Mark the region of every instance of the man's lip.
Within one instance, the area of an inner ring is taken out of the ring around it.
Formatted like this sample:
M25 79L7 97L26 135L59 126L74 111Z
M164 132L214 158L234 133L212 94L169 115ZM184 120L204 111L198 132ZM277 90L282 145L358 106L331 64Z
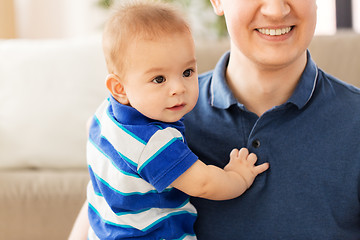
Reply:
M292 26L288 26L268 27L264 27L256 28L256 30L260 33L264 35L271 36L275 36L273 37L285 35L289 33L293 30L294 26L293 24Z

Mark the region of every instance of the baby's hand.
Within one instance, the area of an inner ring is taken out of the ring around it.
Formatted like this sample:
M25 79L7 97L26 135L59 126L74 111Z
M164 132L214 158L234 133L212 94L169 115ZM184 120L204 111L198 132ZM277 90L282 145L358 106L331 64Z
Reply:
M255 165L255 164L257 160L257 156L253 153L249 154L249 153L248 149L244 148L240 149L240 151L237 149L233 149L230 154L230 159L229 163L225 166L224 170L226 171L230 171L235 172L241 176L244 180L246 184L247 188L249 188L252 184L256 176L261 173L265 171L269 168L269 163L264 163L260 165L256 166Z

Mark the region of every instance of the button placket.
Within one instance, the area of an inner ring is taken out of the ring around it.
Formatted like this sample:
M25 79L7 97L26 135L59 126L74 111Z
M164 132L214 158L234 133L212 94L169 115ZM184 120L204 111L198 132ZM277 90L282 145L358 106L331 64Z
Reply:
M256 139L252 141L252 146L256 149L258 149L260 147L261 143L259 139Z

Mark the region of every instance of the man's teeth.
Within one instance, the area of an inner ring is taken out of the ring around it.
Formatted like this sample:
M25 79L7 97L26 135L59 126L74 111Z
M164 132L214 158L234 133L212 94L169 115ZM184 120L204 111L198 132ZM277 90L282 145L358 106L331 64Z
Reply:
M285 27L287 28L274 29L270 29L266 28L265 30L265 28L257 29L260 33L267 35L274 36L278 36L286 34L290 32L292 28L293 27Z

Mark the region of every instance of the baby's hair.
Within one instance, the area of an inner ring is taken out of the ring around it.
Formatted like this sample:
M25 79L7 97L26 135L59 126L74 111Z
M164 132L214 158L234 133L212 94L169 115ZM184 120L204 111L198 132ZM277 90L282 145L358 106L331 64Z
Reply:
M190 27L180 11L172 5L163 2L152 0L134 0L126 1L122 0L120 4L114 8L114 12L113 14L106 23L103 35L103 49L106 62L109 73L115 73L116 70L123 68L126 62L127 48L131 43L137 40L154 40L161 39L162 35L168 36L170 34L186 32L190 33ZM115 74L121 74L119 71Z

